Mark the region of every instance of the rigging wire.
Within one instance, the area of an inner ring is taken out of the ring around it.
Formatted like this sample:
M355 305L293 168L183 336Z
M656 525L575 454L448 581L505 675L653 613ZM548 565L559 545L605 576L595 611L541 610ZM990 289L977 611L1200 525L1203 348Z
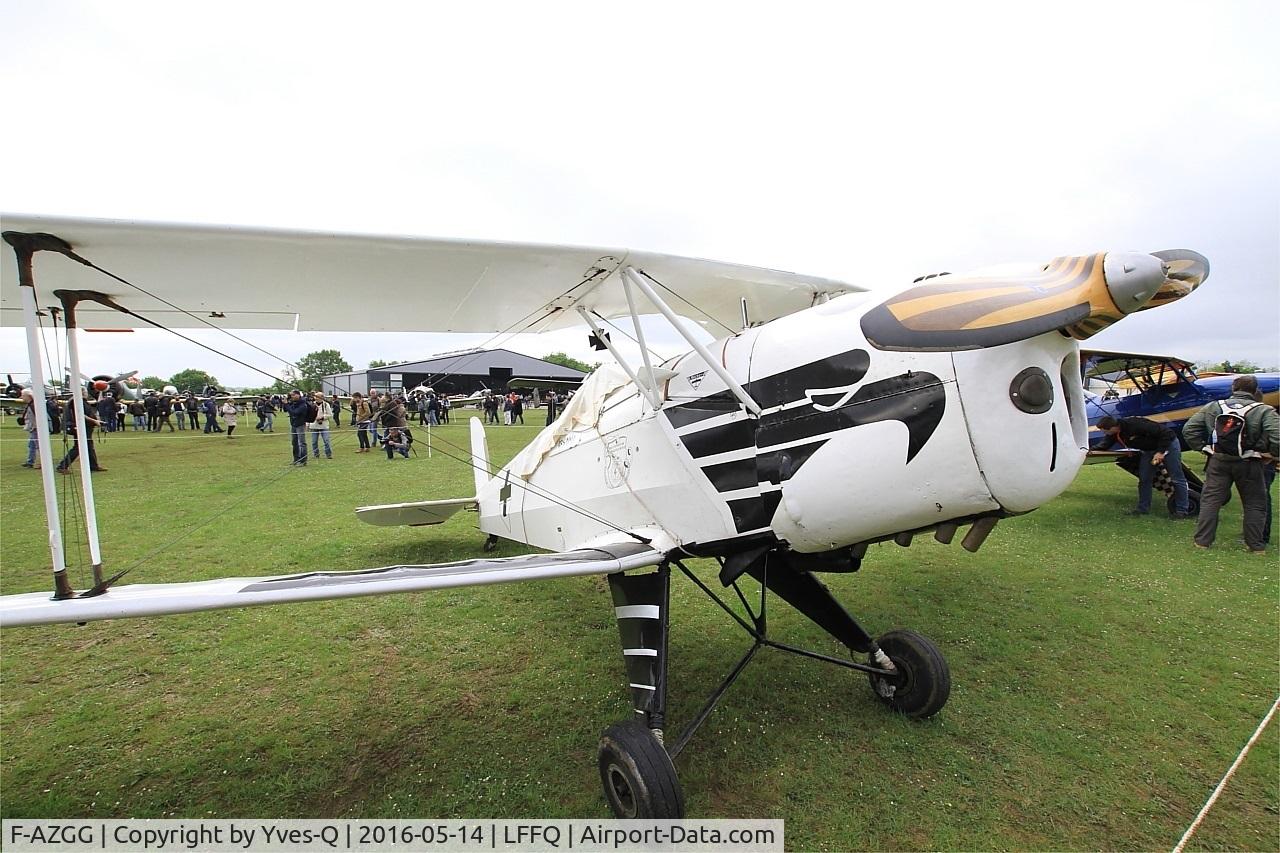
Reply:
M710 320L725 329L731 337L740 333L729 327L705 310L701 308L653 277L643 270L635 270L641 275L651 282L702 314Z
M187 530L124 569L119 575L129 572L156 554L178 542L226 514L242 499L251 498L286 475L297 466L291 462L277 474L244 494L209 518ZM542 488L516 478L515 485L554 504L647 544L648 540L634 533ZM275 380L283 382L281 378L209 345L199 342L131 309L111 302L109 306L156 328L169 333ZM162 302L191 317L206 322L200 318L108 271L97 266L73 253L68 253L73 259ZM479 470L468 450L443 440L445 445L467 453L466 459L443 450L441 455ZM513 323L490 339L495 340L507 334L518 334L522 331L511 331L525 321L547 307L543 305ZM525 329L551 318L558 310L553 308L544 315L533 319L525 325ZM254 346L274 358L288 364L287 360ZM486 474L492 477L493 473L486 467ZM217 325L205 323L224 332ZM479 357L479 351L472 355L472 359ZM566 293L583 284L585 280ZM387 407L380 407L381 412Z

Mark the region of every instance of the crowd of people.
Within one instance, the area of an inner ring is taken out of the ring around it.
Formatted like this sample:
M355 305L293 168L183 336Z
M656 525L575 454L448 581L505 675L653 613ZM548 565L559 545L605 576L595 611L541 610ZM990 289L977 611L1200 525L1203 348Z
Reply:
M86 398L87 451L93 471L106 471L98 462L93 431L199 431L233 438L242 415L256 415L255 431L273 434L277 416L287 417L291 439L291 459L294 465L306 465L309 458L333 458L331 430L341 428L345 411L349 426L356 429L360 454L381 448L388 460L410 457L413 450L412 422L422 426L448 425L453 405L448 397L429 389L403 393L372 391L367 395L356 392L345 402L336 395L295 390L285 395L260 394L257 398L238 403L229 396L200 397L190 392L183 394L151 393L139 399L119 400L108 390L94 399ZM497 412L504 412L506 424L524 423L523 414L527 399L513 391L507 395L485 394L480 405L487 422L498 423ZM75 435L75 419L69 411L70 404L50 395L45 406L50 434ZM28 434L28 456L22 467L35 468L38 449L34 397L29 389L23 392L23 411L20 418ZM545 398L548 425L563 405L565 397L549 392ZM56 469L64 474L79 455L75 441Z

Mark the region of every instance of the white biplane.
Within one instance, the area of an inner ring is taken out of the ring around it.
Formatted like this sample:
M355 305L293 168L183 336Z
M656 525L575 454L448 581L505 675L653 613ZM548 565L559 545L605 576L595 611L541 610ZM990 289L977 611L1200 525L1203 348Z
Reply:
M950 672L937 646L916 632L895 629L875 639L834 598L816 574L857 570L869 543L891 539L903 545L929 530L945 544L967 526L962 545L976 551L999 520L1032 511L1068 488L1086 456L1087 427L1077 342L1134 312L1187 295L1207 277L1209 264L1195 252L1104 253L925 279L874 294L841 282L784 272L633 251L13 216L4 219L3 322L34 329L36 305L62 301L68 320L103 328L146 325L365 331L413 330L421 317L437 318L429 331L538 331L584 325L617 359L590 375L554 423L504 467L491 467L482 425L471 419L472 495L356 509L361 520L376 524L436 525L462 509L476 509L481 532L550 551L518 557L173 584L112 585L91 542L96 583L83 593L72 589L63 564L49 458L42 461L56 592L0 597L0 623L7 627L141 616L592 574L608 575L635 715L605 730L598 753L604 794L615 814L631 817L680 817L685 806L672 761L761 646L782 649L865 673L877 698L904 715L924 718L939 711L949 696ZM718 602L753 638L751 648L678 737L666 737L668 602L673 567ZM854 660L819 654L776 641L766 631L767 594L775 593L845 645ZM691 349L665 361L650 356L638 317L657 311ZM682 562L691 556L717 559L720 585L733 588L747 615L740 615ZM608 340L606 322L627 315L636 322L640 355L629 359ZM388 295L397 311L351 312L346 301L351 293ZM746 574L760 586L754 607L740 586ZM685 327L683 315L713 334L711 344ZM30 344L34 382L42 382L35 343Z

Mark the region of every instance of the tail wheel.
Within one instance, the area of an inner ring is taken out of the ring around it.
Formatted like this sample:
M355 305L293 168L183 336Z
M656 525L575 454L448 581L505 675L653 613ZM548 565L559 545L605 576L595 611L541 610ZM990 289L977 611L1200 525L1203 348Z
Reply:
M684 800L673 763L663 746L646 726L636 720L627 720L611 726L602 734L598 754L598 766L605 797L615 816L622 819L684 818Z
M951 682L949 668L941 652L935 644L925 636L911 630L894 630L883 635L876 641L898 670L896 677L868 674L873 691L880 700L894 711L913 718L926 718L940 711L949 697ZM873 657L868 663L877 666Z

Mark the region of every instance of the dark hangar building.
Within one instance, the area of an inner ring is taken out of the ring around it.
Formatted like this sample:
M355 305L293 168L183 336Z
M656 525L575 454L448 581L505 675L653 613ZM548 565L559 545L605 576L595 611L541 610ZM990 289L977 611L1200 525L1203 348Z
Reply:
M437 393L470 395L486 389L502 392L507 390L509 380L514 377L534 379L581 380L587 375L581 371L505 349L489 349L452 352L419 361L408 362L325 376L323 388L332 393L347 395L356 392L410 390L420 385L431 386Z

